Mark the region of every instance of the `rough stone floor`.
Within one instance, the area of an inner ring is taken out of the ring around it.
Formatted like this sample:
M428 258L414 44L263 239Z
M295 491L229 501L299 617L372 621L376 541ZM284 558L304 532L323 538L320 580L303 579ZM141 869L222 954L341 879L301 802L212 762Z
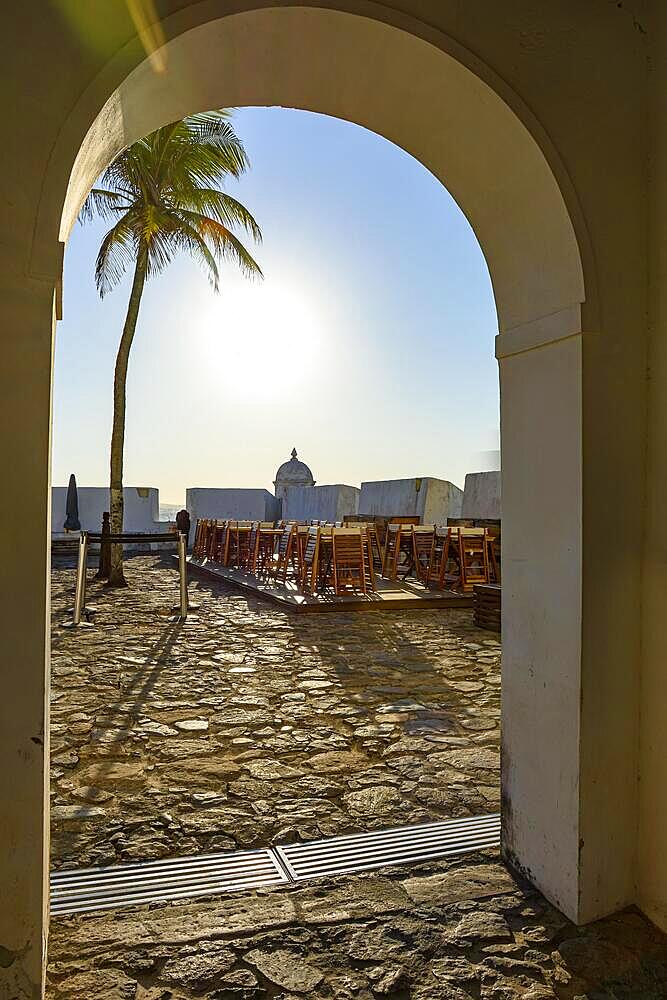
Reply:
M499 647L496 636L473 629L468 611L295 617L201 579L192 584L201 608L184 627L173 626L162 613L175 601L177 577L166 560L144 556L129 561L130 591L106 592L93 587L90 599L99 605L95 629L67 632L59 627L71 598L73 569L53 570L53 864L60 867L278 842L498 809ZM300 998L426 1000L656 1000L667 997L667 948L664 936L632 910L578 930L487 852L459 859L200 901L51 921L48 1000L296 1000Z
M323 880L311 885L235 895L190 904L128 910L117 914L53 919L51 928L48 1000L302 1000L307 997L334 1000L588 1000L663 1000L667 995L667 955L664 938L639 914L629 911L578 931L533 890L520 884L490 858L480 855L455 862L441 863L370 875Z
M73 568L55 568L53 576L52 703L52 859L55 867L103 864L132 859L253 846L499 810L499 637L473 627L469 610L296 616L201 577L192 579L192 596L201 607L184 626L171 623L166 614L177 599L177 576L169 561L154 556L129 559L127 573L132 589L108 591L98 585L90 586L89 601L98 607L94 629L63 630L72 598Z

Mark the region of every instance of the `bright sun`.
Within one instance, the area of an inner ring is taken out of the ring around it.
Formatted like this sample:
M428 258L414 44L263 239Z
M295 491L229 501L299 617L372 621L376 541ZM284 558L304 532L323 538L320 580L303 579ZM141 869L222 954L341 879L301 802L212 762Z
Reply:
M212 298L201 318L198 332L208 374L213 378L219 391L246 398L259 396L272 399L306 384L316 368L326 338L324 311L298 289L283 282L265 282L260 283L233 283Z

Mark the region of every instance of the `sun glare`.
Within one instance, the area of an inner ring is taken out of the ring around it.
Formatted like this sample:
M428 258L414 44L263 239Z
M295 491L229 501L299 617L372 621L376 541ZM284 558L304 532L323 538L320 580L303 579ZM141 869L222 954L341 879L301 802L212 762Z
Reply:
M296 288L287 284L268 280L260 284L235 284L214 298L202 317L198 333L207 370L219 391L247 398L273 399L306 385L320 357L326 338L324 309L318 309L315 302Z

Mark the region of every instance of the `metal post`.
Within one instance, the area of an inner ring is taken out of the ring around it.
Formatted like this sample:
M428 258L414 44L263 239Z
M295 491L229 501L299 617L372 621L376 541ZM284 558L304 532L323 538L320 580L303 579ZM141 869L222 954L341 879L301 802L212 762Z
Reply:
M95 578L108 580L110 575L111 563L111 547L107 540L105 542L106 537L110 535L110 516L109 512L103 512L102 519L102 524L98 571Z
M83 615L86 610L86 586L87 566L88 544L88 532L82 531L80 535L79 542L75 596L72 621L63 627L74 628L90 625L87 621L83 621Z
M179 532L178 541L179 570L180 580L180 615L183 620L187 619L188 609L187 573L186 552L186 537L183 532Z
M79 625L81 621L84 607L85 607L85 585L87 562L87 534L81 531L79 542L79 546L77 570L75 598L73 617L73 625Z

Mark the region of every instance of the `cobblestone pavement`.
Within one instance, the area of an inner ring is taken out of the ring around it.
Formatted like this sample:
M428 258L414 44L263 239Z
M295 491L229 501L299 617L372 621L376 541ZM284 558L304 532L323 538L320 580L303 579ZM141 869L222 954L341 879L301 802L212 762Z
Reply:
M200 609L184 627L171 624L165 613L175 601L177 578L168 561L151 556L128 561L131 590L107 592L93 585L90 599L98 604L95 629L67 632L60 627L72 598L73 569L55 568L53 575L52 785L54 866L61 867L279 842L498 809L499 644L496 636L474 629L468 611L294 617L202 579L192 583ZM664 937L632 910L578 930L529 887L515 879L488 852L466 858L176 905L137 908L110 914L54 919L51 926L48 1000L295 1000L306 997L340 1000L663 1000L667 995L667 950Z
M241 1000L319 998L337 1000L576 1000L663 1000L667 994L667 951L664 937L632 910L578 930L531 889L516 882L501 866L482 854L454 863L440 863L371 875L325 880L310 885L223 897L194 904L139 909L108 915L52 920L48 1000Z
M193 579L190 590L201 607L184 626L171 623L167 614L177 597L177 575L168 557L144 556L127 560L131 588L118 591L92 584L88 600L98 606L94 628L68 631L61 627L72 599L73 567L53 570L52 707L52 859L55 868L268 844L499 810L499 640L495 634L475 629L466 610L295 616L202 577Z

